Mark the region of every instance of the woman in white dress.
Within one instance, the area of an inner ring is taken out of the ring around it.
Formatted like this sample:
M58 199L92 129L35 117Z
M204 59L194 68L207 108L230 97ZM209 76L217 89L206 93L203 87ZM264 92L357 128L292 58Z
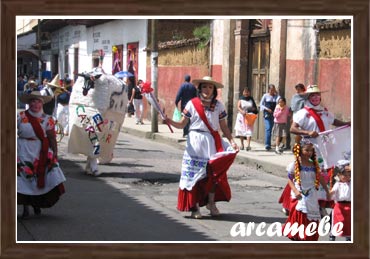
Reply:
M192 211L191 217L197 219L201 218L200 207L205 205L210 211L211 216L218 216L220 213L215 204L216 201L229 201L231 197L230 188L227 179L226 170L219 174L216 179L212 179L213 176L207 175L207 164L211 156L221 149L226 150L234 150L239 151L238 147L234 141L226 122L227 115L223 104L216 99L217 95L217 88L221 88L224 86L207 76L202 79L194 79L192 84L197 85L198 96L189 101L183 111L181 121L176 122L169 118L166 119L170 124L177 128L184 128L190 120L189 134L187 140L186 148L183 156L181 174L179 186L177 210L182 211ZM218 134L220 128L230 143L225 142L220 136L213 136ZM213 135L199 113L203 114L206 120L212 129Z
M41 214L41 208L47 208L53 206L64 192L64 187L63 182L66 180L62 171L59 166L57 158L57 146L54 127L55 125L53 118L42 111L43 104L48 102L53 98L50 96L42 96L39 91L34 91L22 94L21 101L29 105L29 109L25 111L21 111L17 117L17 203L22 204L24 208L22 217L25 218L29 216L28 205L32 206L36 215Z
M249 116L255 119L258 112L256 104L253 98L250 94L249 88L244 88L241 96L237 104L238 112L234 129L235 129L235 135L240 138L241 144L240 150L244 150L244 140L247 139L247 145L246 149L247 151L251 150L250 143L253 132L254 127L254 123L248 123L245 116Z

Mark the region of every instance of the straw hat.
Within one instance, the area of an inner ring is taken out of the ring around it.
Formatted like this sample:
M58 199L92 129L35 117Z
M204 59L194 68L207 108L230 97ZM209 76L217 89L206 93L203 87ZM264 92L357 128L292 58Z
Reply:
M215 85L216 88L223 88L224 86L220 83L213 80L212 77L208 76L206 76L201 79L195 79L191 82L195 85L199 86L199 84L203 83L207 83Z
M310 94L315 93L323 93L328 91L321 91L317 85L309 85L306 87L306 91L305 92L300 94L301 95L307 96L307 98Z
M60 78L58 73L53 79L52 81L47 83L47 84L53 88L62 88L62 86L60 84Z
M26 91L21 95L20 100L23 103L27 104L33 99L37 99L41 100L44 104L49 102L51 101L53 97L52 96L42 95L40 91Z

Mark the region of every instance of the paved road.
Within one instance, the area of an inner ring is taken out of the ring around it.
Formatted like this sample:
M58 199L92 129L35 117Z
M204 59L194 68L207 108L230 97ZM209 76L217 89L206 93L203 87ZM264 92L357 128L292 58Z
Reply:
M115 151L115 157L110 164L100 166L101 175L97 177L87 176L82 172L85 165L83 156L66 154L66 138L60 145L60 163L67 179L65 184L66 193L54 207L42 211L42 216L32 216L27 220L17 219L17 241L24 241L144 241L229 241L233 242L244 241L289 241L283 237L256 236L254 232L250 237L231 237L230 230L234 224L241 222L246 224L251 221L257 224L263 222L268 224L285 221L285 216L280 212L281 208L277 200L286 182L284 178L265 173L240 162L234 163L228 174L233 196L230 202L217 203L222 215L216 218L210 217L206 209L202 208L203 219L197 220L189 218L189 212L180 212L176 210L176 204L180 166L183 150L176 146L172 146L121 133L118 140ZM18 216L22 208L18 205Z

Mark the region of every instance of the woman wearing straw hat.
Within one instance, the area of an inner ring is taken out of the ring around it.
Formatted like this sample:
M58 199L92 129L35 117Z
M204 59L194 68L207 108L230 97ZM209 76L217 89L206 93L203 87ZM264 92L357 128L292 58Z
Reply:
M29 104L29 109L20 112L17 117L17 203L23 205L23 213L22 217L25 218L29 216L28 205L32 206L36 215L41 214L41 208L47 208L53 206L64 192L63 182L66 180L62 171L59 166L57 158L57 146L54 128L54 121L52 117L43 113L43 104L51 101L52 96L44 96L38 91L26 92L21 96L21 102Z
M319 136L319 132L323 132L330 129L330 125L338 127L340 126L351 125L351 122L344 122L334 118L334 115L321 105L321 94L322 92L317 85L309 85L306 90L307 91L301 94L306 98L305 106L297 112L293 114L293 120L290 131L294 134L299 135L303 135L311 137L310 141L315 144L317 143L317 137ZM325 197L325 195L321 189L319 196L321 207L321 213L323 217L327 214L325 208L326 207L331 207L333 202L328 202ZM324 172L330 179L330 175L332 172L332 168L325 168ZM322 160L322 155L319 149L315 149L319 160Z
M192 211L191 217L197 219L201 218L200 207L206 205L210 212L211 216L216 216L220 214L215 204L216 201L229 201L231 197L230 188L227 181L226 171L222 172L217 179L213 179L212 176L207 175L207 164L211 157L213 155L220 150L233 150L240 151L237 145L234 141L226 121L227 116L224 105L216 99L217 95L217 89L223 88L223 84L214 81L211 77L207 76L200 79L195 79L191 82L197 86L197 96L187 103L182 113L183 117L178 123L169 118L166 120L173 126L180 129L184 128L190 120L189 133L186 148L183 157L181 174L179 186L177 209L181 211ZM223 141L217 132L220 128L230 143ZM217 184L213 183L217 180Z

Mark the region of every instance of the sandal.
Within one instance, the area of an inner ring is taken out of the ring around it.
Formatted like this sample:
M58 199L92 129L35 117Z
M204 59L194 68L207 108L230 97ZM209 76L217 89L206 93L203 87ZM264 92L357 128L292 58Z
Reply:
M207 204L206 207L209 211L210 210L211 217L212 216L219 216L220 214L220 213L215 204Z

